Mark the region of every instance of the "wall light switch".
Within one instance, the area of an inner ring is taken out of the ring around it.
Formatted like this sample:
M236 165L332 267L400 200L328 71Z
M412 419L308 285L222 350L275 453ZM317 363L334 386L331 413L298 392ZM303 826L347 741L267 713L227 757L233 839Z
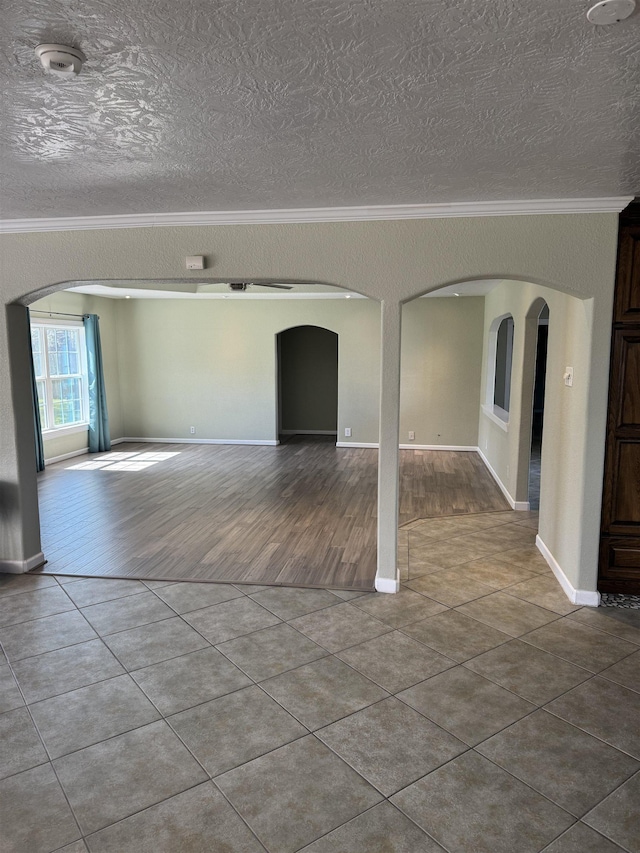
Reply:
M408 436L409 440L415 440L415 431L409 431Z
M205 267L204 256L188 256L185 258L186 268L188 270L203 270Z
M345 433L345 437L351 437L351 436L352 433L351 428L345 428L344 435Z
M568 366L565 368L564 379L565 385L571 387L573 384L573 367Z

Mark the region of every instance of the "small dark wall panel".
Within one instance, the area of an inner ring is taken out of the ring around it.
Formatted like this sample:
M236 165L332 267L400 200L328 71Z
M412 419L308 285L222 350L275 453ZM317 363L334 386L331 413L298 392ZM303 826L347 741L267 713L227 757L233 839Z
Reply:
M338 366L338 334L316 326L299 326L283 331L279 336L280 427L281 431L308 431L333 432L337 430Z
M633 204L621 214L614 308L606 449L598 589L603 592L640 593L640 205Z
M637 530L628 532L640 534L640 442L620 442L618 450L618 462L615 480L616 484L616 490L614 504L615 509L614 516L611 520L610 528L619 528L623 526L635 525Z
M626 229L623 224L619 241L618 262L614 322L619 323L633 323L640 324L640 289L637 283L640 278L640 227L632 225Z

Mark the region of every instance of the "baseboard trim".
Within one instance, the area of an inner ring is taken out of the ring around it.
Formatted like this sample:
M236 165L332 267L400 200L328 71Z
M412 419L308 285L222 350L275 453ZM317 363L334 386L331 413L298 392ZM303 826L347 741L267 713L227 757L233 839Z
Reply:
M536 546L553 572L555 576L569 600L572 604L584 606L597 607L600 602L600 593L596 591L592 591L577 589L573 586L552 553L538 534L536 537Z
M332 430L306 430L302 429L298 430L285 430L283 429L279 431L281 435L321 435L336 436L338 431Z
M399 592L400 587L399 574L397 573L396 579L376 577L375 582L375 588L377 592L389 594L393 594Z
M373 443L351 442L344 442L336 441L336 447L343 448L367 448L378 449L379 445L377 442Z
M401 444L400 443L399 448L405 450L422 450L445 451L476 452L478 447L474 446L464 446L442 445L422 445L413 443Z
M20 574L28 572L43 565L46 561L43 553L39 552L26 560L0 560L0 573L15 574Z
M479 450L476 446L463 446L441 445L419 445L412 443L410 444L399 444L399 449L408 450L423 450L446 451L454 451L475 452ZM379 442L372 443L352 442L339 441L335 443L337 447L368 448L379 448Z
M88 448L86 447L81 449L64 454L49 458L45 457L45 466L51 464L63 461L75 457L88 454Z
M276 446L281 443L277 440L248 440L226 439L198 439L155 437L124 437L118 443L128 442L151 443L188 444L238 445Z
M516 511L530 511L530 505L528 501L516 501L510 493L480 448L475 448L487 469L502 492L512 509Z

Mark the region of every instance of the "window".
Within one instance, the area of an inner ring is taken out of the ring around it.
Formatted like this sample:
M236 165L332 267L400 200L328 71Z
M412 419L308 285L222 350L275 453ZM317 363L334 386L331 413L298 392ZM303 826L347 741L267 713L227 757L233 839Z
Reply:
M493 401L494 409L502 410L496 414L508 414L510 401L511 369L512 365L514 324L513 317L507 316L501 321L497 331L496 341L495 374Z
M34 321L31 325L31 339L42 431L61 429L86 424L88 420L88 407L85 335L83 326L74 323L50 325Z

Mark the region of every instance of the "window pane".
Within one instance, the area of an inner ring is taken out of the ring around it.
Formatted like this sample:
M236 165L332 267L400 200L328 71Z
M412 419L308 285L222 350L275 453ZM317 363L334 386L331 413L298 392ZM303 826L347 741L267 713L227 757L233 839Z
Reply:
M494 404L504 410L509 412L512 353L513 345L513 317L507 317L502 320L498 329L497 337L494 394Z
M31 333L31 342L34 364L35 375L39 377L44 375L44 362L42 348L42 339L40 329L32 328Z
M46 399L45 390L45 385L44 381L39 381L36 383L37 389L38 402L40 417L41 429L48 429L46 408L45 397Z
M48 349L50 374L54 376L63 376L78 373L80 368L79 353L79 331L74 329L47 329L47 345Z
M82 420L82 409L81 380L76 378L52 380L54 426L61 426L78 422Z

